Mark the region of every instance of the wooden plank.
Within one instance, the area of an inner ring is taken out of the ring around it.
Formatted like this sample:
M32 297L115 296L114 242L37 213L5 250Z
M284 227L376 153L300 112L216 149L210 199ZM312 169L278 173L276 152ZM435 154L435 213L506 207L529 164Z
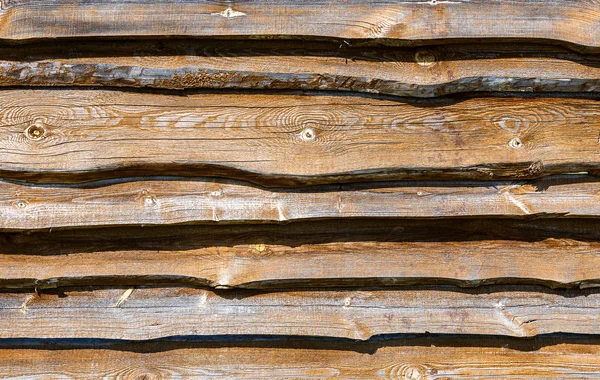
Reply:
M267 41L228 41L226 45L221 41L159 41L95 42L60 44L42 44L4 48L0 63L0 86L100 86L169 89L194 89L201 88L335 90L385 94L400 96L430 97L473 91L598 92L600 87L600 58L596 55L584 55L562 48L545 45L517 44L438 45L427 48L355 48L337 44Z
M539 1L517 0L507 2L502 0L410 1L324 1L299 2L288 0L274 0L228 4L224 5L204 0L180 0L168 3L142 0L116 2L59 0L45 1L22 0L3 2L0 17L0 39L14 41L44 38L133 36L138 37L161 36L247 36L313 37L348 39L390 39L413 43L429 40L441 40L497 38L556 40L599 48L600 37L596 17L600 9L594 0L559 0Z
M0 349L0 371L8 378L34 377L101 378L112 379L123 378L172 379L191 376L196 379L212 379L216 377L228 379L256 379L275 378L298 379L398 379L454 378L503 379L544 378L578 379L600 377L600 351L595 340L578 339L536 347L537 339L532 344L520 343L500 338L462 339L451 338L393 340L374 343L322 342L314 341L283 343L271 340L265 342L255 341L203 343L156 342L150 343L124 344L106 348L53 349Z
M287 288L305 286L387 286L430 283L475 286L496 283L517 283L540 284L553 287L588 287L600 283L600 221L591 219L545 219L530 221L500 219L470 220L343 220L270 225L183 226L159 228L123 228L59 231L0 235L0 288L26 288L39 290L64 286L176 284L226 288L237 287L257 289Z
M117 183L99 187L64 187L49 185L25 185L0 181L0 230L19 230L126 225L160 225L194 223L277 223L306 220L340 218L411 218L506 217L522 218L563 217L600 217L600 208L597 201L600 184L594 177L574 175L551 177L531 182L461 182L446 186L440 182L416 182L333 185L303 188L295 191L280 189L271 190L233 181L185 180L154 180Z
M557 292L541 288L513 287L476 289L457 291L455 287L438 286L397 290L313 290L263 293L255 291L226 290L214 292L202 289L182 288L99 289L90 291L68 291L55 294L38 294L8 293L0 297L0 326L4 338L26 338L45 339L78 338L144 340L175 336L257 335L288 335L345 338L363 340L382 334L468 334L525 337L554 333L597 334L600 327L600 295L595 289Z
M555 173L599 170L597 125L600 121L600 103L593 99L553 98L482 98L455 100L448 99L400 101L349 96L226 94L191 94L187 96L136 93L102 90L8 90L2 92L2 107L0 111L0 174L3 178L45 182L89 180L108 177L154 175L202 175L238 178L269 186L289 186L338 182L407 179L413 178L456 179L532 178Z

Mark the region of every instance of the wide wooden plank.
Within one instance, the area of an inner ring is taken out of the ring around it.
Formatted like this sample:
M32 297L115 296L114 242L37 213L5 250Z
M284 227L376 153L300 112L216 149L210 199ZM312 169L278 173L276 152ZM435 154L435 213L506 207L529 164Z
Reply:
M420 178L471 178L480 179L537 177L554 173L590 171L599 169L597 125L600 121L600 104L596 99L552 98L479 98L400 101L350 96L226 94L191 94L187 96L136 93L102 90L10 90L2 92L2 106L0 110L0 177L44 182L67 181L86 181L106 177L152 175L206 175L239 178L270 186Z
M241 36L320 37L346 39L390 39L404 42L421 42L425 40L440 40L498 38L555 40L598 48L600 39L597 17L600 7L595 0L549 0L544 2L525 0L467 0L445 1L438 0L378 1L323 1L300 2L288 0L269 0L221 4L205 0L180 0L168 3L145 0L122 1L118 2L57 0L46 1L19 0L3 2L0 14L0 39L13 41L43 38L113 36Z
M258 289L287 288L305 286L387 286L430 283L476 286L494 283L532 283L555 287L589 287L600 283L600 221L592 219L542 219L527 221L501 219L417 220L359 220L354 219L272 225L183 226L159 228L120 228L0 234L0 288L15 288L42 289L78 285L116 285L180 284L224 288L238 287Z
M194 180L155 180L124 182L97 187L77 187L46 185L26 185L0 181L0 230L20 230L123 225L160 225L194 223L277 223L305 220L341 218L411 218L506 217L522 218L543 217L600 217L600 208L597 201L600 184L595 177L573 175L550 177L530 182L506 182L502 181L445 183L441 182L396 182L318 186L291 190L254 187L242 182L220 180L215 181L198 178Z
M55 294L35 294L9 293L0 295L0 327L4 338L85 338L143 340L176 336L256 335L287 335L346 338L364 340L380 334L473 334L524 337L556 333L597 334L600 327L600 295L595 289L557 292L541 288L512 287L477 289L458 291L453 287L407 288L400 290L312 290L262 293L255 291L227 290L214 292L202 289L182 288L99 289L88 291L68 291Z
M338 44L267 41L177 41L159 41L95 42L60 44L41 44L3 48L0 63L0 86L99 86L171 89L194 89L201 88L224 89L286 89L350 91L405 96L428 97L474 91L597 92L600 87L600 58L596 55L584 55L562 48L544 45L516 44L439 45L426 48L356 48Z
M505 379L544 378L575 379L600 377L600 350L595 340L586 339L542 340L535 339L516 344L514 340L493 337L464 339L456 338L421 338L388 340L374 343L340 342L259 340L231 342L163 342L123 344L99 348L45 348L0 349L0 371L6 378L41 377L55 376L60 378L97 379L143 378L150 379L174 379L185 377L199 379L267 379L415 379L454 378Z

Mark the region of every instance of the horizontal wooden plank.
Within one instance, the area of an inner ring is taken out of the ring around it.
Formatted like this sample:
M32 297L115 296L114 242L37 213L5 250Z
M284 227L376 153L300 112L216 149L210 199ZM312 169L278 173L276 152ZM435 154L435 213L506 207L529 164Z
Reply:
M540 284L553 287L590 287L600 282L600 221L592 219L542 219L527 221L501 219L417 220L361 220L354 219L272 225L183 226L159 228L121 228L2 234L0 238L0 288L23 288L39 290L64 286L178 284L224 288L239 287L257 289L287 288L309 286L387 286L430 283L475 286L497 283L517 283Z
M355 48L338 44L265 41L188 41L173 40L168 43L161 41L94 42L61 44L41 44L3 48L0 64L0 86L99 86L170 89L195 89L199 88L335 90L385 94L400 96L428 97L475 91L525 91L598 92L600 87L600 58L596 55L582 55L563 48L544 45L514 44L440 45L427 48Z
M114 379L123 378L174 379L182 377L192 377L196 379L212 379L216 377L228 379L261 379L270 378L305 379L410 379L475 377L481 379L559 378L564 379L600 378L600 351L597 342L583 339L523 350L513 342L491 337L483 339L466 340L467 346L460 345L465 339L425 339L393 340L378 344L366 343L323 343L312 341L302 344L295 343L282 346L278 341L256 342L243 342L233 345L226 343L178 343L162 342L130 344L101 349L0 349L0 370L7 378L36 377L97 378Z
M194 223L277 223L306 220L340 218L411 218L506 217L522 218L563 217L600 217L600 208L597 201L600 184L595 177L575 176L550 177L530 182L456 182L448 186L440 182L402 182L316 186L296 190L266 189L234 181L186 180L156 180L125 182L98 187L60 187L49 185L25 185L0 181L0 230L23 230L124 225L160 225Z
M8 90L2 92L3 106L0 110L0 174L3 178L45 182L89 180L108 177L154 175L195 175L222 176L248 180L268 186L288 186L326 183L423 178L470 178L475 179L528 178L557 173L600 170L598 155L598 129L600 105L596 99L553 98L489 98L398 101L350 96L226 94L191 94L187 96L136 93L102 90Z
M507 2L502 0L410 1L325 1L297 2L289 0L275 0L221 4L205 0L182 0L166 3L144 0L114 2L54 0L42 2L29 0L3 1L0 16L0 40L21 40L64 37L159 36L266 36L319 37L347 39L389 39L407 41L501 38L556 40L599 48L600 37L596 18L600 8L595 0L552 0L544 2L521 0Z
M0 328L3 332L3 338L82 338L144 340L175 336L268 335L285 335L346 338L364 340L383 334L468 334L525 337L554 333L597 334L600 327L600 295L595 289L557 292L536 288L507 287L499 289L456 291L457 287L438 287L395 290L314 290L263 293L255 291L227 290L214 292L202 289L180 288L100 289L89 291L69 291L56 294L41 294L5 293L0 296Z

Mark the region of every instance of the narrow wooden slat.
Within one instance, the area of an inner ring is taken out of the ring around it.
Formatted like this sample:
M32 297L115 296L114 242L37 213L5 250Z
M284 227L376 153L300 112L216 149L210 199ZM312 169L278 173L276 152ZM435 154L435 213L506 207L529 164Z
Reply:
M259 335L288 335L347 338L365 340L375 335L406 333L501 335L523 337L554 333L597 334L600 327L600 294L594 291L560 292L542 292L543 288L510 288L477 290L459 292L439 286L430 288L398 290L325 290L260 293L253 291L220 291L216 293L204 289L176 288L109 289L53 294L3 294L0 298L0 326L4 338L85 338L143 340L172 336Z
M600 220L547 219L529 221L507 220L354 220L348 221L330 221L295 223L285 225L183 226L159 228L124 228L59 231L0 235L0 288L17 288L40 289L78 285L135 285L177 283L225 288L238 287L258 289L309 286L388 286L408 284L439 283L473 286L494 283L535 283L555 287L591 286L600 283Z
M418 100L405 102L348 96L225 94L200 94L185 96L129 93L101 90L4 90L0 112L0 175L4 178L49 182L62 181L86 181L106 177L168 174L221 176L245 179L268 186L288 186L350 181L422 178L532 178L554 173L600 170L598 155L598 125L600 117L600 103L593 99L551 98L495 98Z
M390 1L322 1L300 2L288 0L277 0L224 4L201 0L181 0L167 3L144 0L114 2L53 0L43 2L30 0L2 1L0 16L0 40L23 40L40 38L109 36L270 36L325 37L345 39L395 39L418 43L424 40L452 39L509 38L556 40L599 48L597 20L600 7L595 0L552 0L543 2L523 0L506 1L498 0L481 0L431 1L411 0L402 2Z
M461 182L446 186L439 182L415 182L335 185L311 187L297 190L265 189L233 181L187 180L173 181L163 180L124 182L95 188L24 185L0 181L0 230L20 230L121 225L166 225L170 224L232 222L240 223L267 222L275 223L316 219L347 218L423 218L464 217L599 217L600 209L597 201L600 184L595 178L583 176L557 176L529 182Z
M354 48L337 44L267 41L227 41L199 41L160 41L47 44L3 48L0 64L0 86L86 86L145 87L163 89L191 89L200 88L338 90L406 96L429 97L471 91L525 91L598 92L600 87L600 58L595 55L582 55L563 48L540 45L518 44L488 45L444 45L425 48Z
M367 343L322 343L310 341L305 344L296 343L281 347L277 342L227 344L162 342L119 345L114 348L52 349L0 349L0 370L6 377L49 377L118 379L122 378L175 379L181 377L192 377L196 379L264 379L268 378L303 379L408 379L453 378L504 379L547 378L575 379L600 377L600 350L596 342L591 340L571 341L523 350L513 342L502 339L488 337L484 339L415 339L386 341L387 345ZM455 346L466 341L467 346Z

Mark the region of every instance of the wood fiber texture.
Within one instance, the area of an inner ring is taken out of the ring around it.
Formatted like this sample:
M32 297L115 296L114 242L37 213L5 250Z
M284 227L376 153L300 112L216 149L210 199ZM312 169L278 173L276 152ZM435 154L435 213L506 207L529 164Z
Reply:
M73 286L178 284L188 286L206 286L221 289L236 287L258 289L316 287L394 286L425 283L448 284L471 287L489 284L533 283L554 287L590 287L600 282L599 221L592 219L551 219L529 220L493 219L419 220L361 220L353 219L295 223L280 225L259 224L210 226L182 226L155 228L141 227L69 230L29 233L5 233L0 236L0 287L16 289L38 289Z
M592 0L229 1L179 0L169 2L142 0L0 0L0 378L161 379L165 378L296 379L447 379L451 378L572 379L599 377L600 281L600 101L600 1Z
M351 47L345 44L295 42L223 41L204 40L142 41L123 42L76 42L60 45L38 44L3 48L0 63L0 86L98 86L171 90L199 89L316 90L341 91L424 98L468 92L598 92L600 83L600 61L597 55L585 55L560 47L538 44L458 44L398 49L394 47Z
M195 223L277 223L306 220L345 218L448 218L471 217L553 218L562 217L575 218L579 217L596 218L600 215L600 209L597 204L600 183L585 176L572 175L546 178L529 182L511 181L465 182L448 186L443 182L396 182L318 186L299 189L267 189L232 181L213 181L204 179L171 181L165 180L134 181L95 187L58 187L54 185L25 185L0 181L0 211L5 217L0 223L0 230L20 230L121 225L140 225L144 226Z
M262 293L250 290L214 290L179 288L98 289L93 291L68 291L57 294L26 294L9 293L0 299L0 327L5 338L65 339L69 338L143 340L182 336L262 335L270 336L289 335L293 336L343 338L366 340L381 334L443 334L498 335L518 337L528 337L558 333L583 334L596 334L600 325L600 294L594 289L572 293L567 290L560 292L534 288L504 288L493 292L488 289L468 291L439 287L395 290L301 290Z
M216 176L248 180L266 186L292 186L342 182L415 179L508 179L531 178L558 173L595 171L599 169L598 148L600 104L596 99L559 97L527 98L481 98L398 101L375 98L323 95L243 94L190 94L185 96L98 90L6 90L0 116L0 174L3 178L44 182L77 182L124 176L160 175Z
M432 40L487 39L552 40L594 48L599 47L598 16L600 5L594 0L510 0L458 0L358 1L309 1L269 0L220 4L204 0L180 0L172 2L160 2L145 0L122 1L117 6L114 2L54 0L50 1L28 0L3 1L0 11L0 39L10 41L65 37L141 37L174 36L213 37L229 38L241 36L255 38L265 37L328 38L344 39L391 40L401 45Z
M362 342L353 344L353 349L348 350L348 342L331 342L327 343L267 340L256 339L249 343L220 341L212 342L164 342L124 344L108 346L52 349L36 348L0 349L0 371L7 377L31 376L55 376L64 378L91 379L100 377L109 379L136 378L159 379L164 378L192 377L196 379L212 379L216 377L228 379L365 379L434 379L439 378L520 379L533 377L570 379L595 378L599 377L600 355L596 342L590 339L561 342L545 339L530 339L517 342L501 338L486 337L467 341L461 339L431 338L392 339L377 343Z

